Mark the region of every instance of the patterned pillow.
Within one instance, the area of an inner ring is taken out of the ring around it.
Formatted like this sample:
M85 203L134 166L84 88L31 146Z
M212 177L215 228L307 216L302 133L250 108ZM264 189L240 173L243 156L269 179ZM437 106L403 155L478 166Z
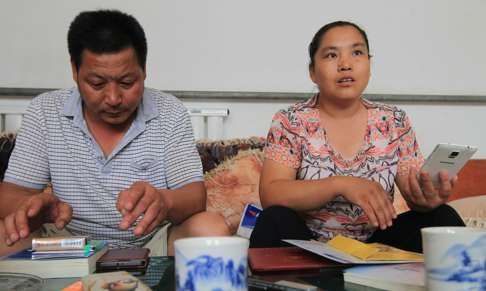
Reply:
M249 137L251 138L240 139L218 140L214 141L204 140L199 140L196 145L202 162L203 168L203 172L206 173L216 167L222 162L237 155L239 151L243 150L254 149L263 149L265 142L265 138L261 137Z
M242 213L246 204L249 203L260 205L259 194L259 180L263 162L263 153L261 149L240 151L235 157L225 161L209 172L205 174L205 183L207 191L207 210L221 213L225 219L233 234L236 233Z

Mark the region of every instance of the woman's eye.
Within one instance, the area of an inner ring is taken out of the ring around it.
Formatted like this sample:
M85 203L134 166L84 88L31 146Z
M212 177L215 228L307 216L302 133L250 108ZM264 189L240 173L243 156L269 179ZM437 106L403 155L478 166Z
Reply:
M338 56L336 55L338 54L334 53L330 52L332 53L328 53L324 55L324 58L329 59L335 58Z

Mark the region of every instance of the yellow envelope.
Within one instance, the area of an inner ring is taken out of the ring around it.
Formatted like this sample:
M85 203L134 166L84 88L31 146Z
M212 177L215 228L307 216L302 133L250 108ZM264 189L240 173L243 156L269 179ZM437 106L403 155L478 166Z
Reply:
M343 236L339 235L327 242L327 244L336 249L363 260L370 261L380 260L383 261L410 261L423 262L423 254L403 250L379 243L372 243L368 244Z

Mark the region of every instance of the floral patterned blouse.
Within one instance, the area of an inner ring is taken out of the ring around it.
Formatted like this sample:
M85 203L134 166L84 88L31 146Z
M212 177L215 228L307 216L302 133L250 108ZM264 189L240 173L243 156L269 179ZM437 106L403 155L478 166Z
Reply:
M319 112L316 106L318 98L317 94L310 99L294 105L275 114L267 138L267 143L265 149L265 158L270 159L297 170L297 179L302 180L323 179L335 175L359 177L379 182L385 190L389 192L392 200L394 193L394 183L397 173L408 173L410 168L419 169L423 162L423 158L409 119L404 112L396 107L361 99L368 112L368 124L363 143L354 158L346 160L328 143L324 127L320 123ZM365 213L361 207L349 202L343 196L339 195L318 209L303 214L307 224L319 240L326 241L339 234L363 241L367 240L376 229L369 221Z

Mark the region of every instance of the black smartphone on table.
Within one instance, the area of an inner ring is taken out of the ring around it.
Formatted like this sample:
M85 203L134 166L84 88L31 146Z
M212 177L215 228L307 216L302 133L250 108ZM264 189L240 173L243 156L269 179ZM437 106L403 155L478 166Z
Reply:
M129 272L133 272L139 275L143 274L147 267L149 262L149 256L150 250L147 248L126 248L124 249L111 249L106 252L97 262L96 267L97 272L104 272L124 270Z

